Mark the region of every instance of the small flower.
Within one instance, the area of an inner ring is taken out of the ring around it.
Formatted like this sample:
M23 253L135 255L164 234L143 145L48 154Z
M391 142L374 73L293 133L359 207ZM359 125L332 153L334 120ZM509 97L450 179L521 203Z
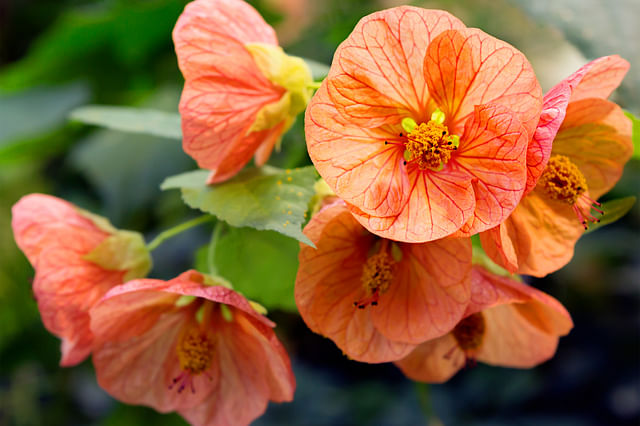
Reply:
M212 170L209 183L224 181L237 173L254 155L257 166L264 164L284 133L290 128L298 114L303 111L310 98L312 78L309 69L302 59L286 55L280 48L274 31L250 5L240 0L197 0L188 4L176 24L173 35L179 66L186 80L179 107L182 118L183 148L201 167Z
M495 226L505 219L520 199L526 183L526 149L538 122L542 101L541 91L530 64L522 54L511 46L476 29L471 29L447 12L404 6L375 13L362 19L336 52L329 75L306 109L305 126L309 154L320 174L337 195L347 202L351 211L368 230L382 237L407 242L425 242L451 235L466 236Z
M541 122L536 135L545 132L545 136L539 144L537 166L530 166L531 188L511 215L500 225L481 234L482 247L495 262L512 272L541 276L557 270L569 262L572 257L575 244L590 222L598 222L598 214L605 214L596 200L615 185L632 153L631 123L618 106L606 99L620 83L630 65L617 55L594 60L556 86L546 95ZM545 121L543 117L551 117L555 119ZM542 139L534 137L534 143Z
M473 365L478 361L492 365L516 368L530 368L547 360L553 356L556 350L559 338L567 334L573 326L572 320L563 306L552 297L529 286L507 277L502 277L491 273L479 266L474 266L472 273L471 300L464 317L451 332L439 338L428 341L418 346L405 358L395 363L409 378L420 381L438 383L446 381L463 367Z
M190 270L169 281L146 279L132 281L112 289L91 311L91 327L96 337L93 360L99 385L113 396L126 403L148 405L161 412L177 411L193 425L247 424L265 412L268 401L290 401L293 396L295 381L287 354L272 330L273 323L258 313L244 297L227 287L227 283Z
M151 267L151 260L141 235L134 232L117 230L105 219L82 210L63 200L43 194L31 194L24 197L12 207L12 227L17 245L26 255L36 272L33 284L33 289L44 325L52 333L62 339L62 354L61 365L66 366L77 364L87 357L91 351L93 336L89 327L89 309L111 288L129 279L145 276Z
M462 317L469 299L471 260L471 245L469 239L451 239L419 244L406 244L380 238L370 233L359 224L341 200L324 207L310 220L304 231L315 244L317 249L302 244L299 259L300 263L295 286L295 298L300 314L310 329L331 339L347 355L355 360L374 363L401 359L416 345L449 332Z

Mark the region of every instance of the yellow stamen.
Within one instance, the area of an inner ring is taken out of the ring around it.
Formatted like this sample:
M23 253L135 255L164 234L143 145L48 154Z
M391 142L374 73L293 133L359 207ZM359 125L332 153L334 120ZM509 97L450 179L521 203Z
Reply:
M429 122L416 125L407 135L405 158L408 162L415 162L421 170L431 169L438 170L450 160L452 152L457 149L456 138L449 134L447 126L443 124L444 120L444 114L438 110L432 115L432 119Z
M382 293L387 292L393 277L393 264L395 263L393 259L385 250L375 254L369 257L363 267L361 278L362 284L369 296L378 290Z
M486 328L483 313L479 312L471 315L465 318L456 325L452 332L455 339L461 349L466 352L476 350L481 346Z
M195 326L190 328L180 336L177 346L177 354L181 369L193 375L197 375L209 369L213 359L213 355L214 345L212 335Z
M549 161L539 180L539 184L550 198L573 205L584 192L588 190L584 176L576 165L572 163L568 157L560 155L554 155Z

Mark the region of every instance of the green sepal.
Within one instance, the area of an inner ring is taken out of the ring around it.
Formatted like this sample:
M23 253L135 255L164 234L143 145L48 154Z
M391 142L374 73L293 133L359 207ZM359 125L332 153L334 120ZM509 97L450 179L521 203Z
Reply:
M118 231L107 238L84 257L85 260L92 262L107 270L127 271L123 278L125 282L133 279L145 277L151 269L152 261L144 240L141 234L131 231Z

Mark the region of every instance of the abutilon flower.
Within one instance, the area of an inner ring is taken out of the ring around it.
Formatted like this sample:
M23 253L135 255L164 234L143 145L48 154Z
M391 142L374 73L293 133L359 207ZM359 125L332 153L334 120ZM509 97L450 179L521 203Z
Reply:
M304 231L318 249L301 244L295 288L295 298L301 316L310 329L331 339L347 355L355 360L374 363L396 360L405 356L418 344L449 332L462 317L468 303L470 294L471 244L469 239L450 239L420 244L405 244L378 237L362 227L350 212L342 200L326 206L311 218Z
M268 401L290 401L293 396L295 381L286 352L272 330L273 323L258 313L244 297L221 284L225 283L191 270L169 281L146 279L131 281L109 291L91 311L91 328L96 337L93 359L98 382L109 394L126 403L148 405L161 412L177 411L193 425L247 424L264 412Z
M179 66L185 79L179 110L182 117L183 147L186 153L193 157L200 167L212 170L208 183L216 183L230 178L242 169L254 155L256 164L261 165L266 162L273 148L293 123L297 114L303 111L311 95L309 86L312 82L310 71L302 59L289 56L280 48L274 31L253 8L242 0L197 0L188 4L176 24L173 35Z
M625 60L615 55L593 60L545 94L541 123L536 134L541 131L549 133L540 147L538 167L530 167L532 179L531 190L523 198L512 214L501 225L480 234L482 245L491 259L511 272L539 276L543 276L564 266L572 258L575 244L590 222L600 220L591 211L603 214L597 199L612 188L619 179L633 149L631 138L632 125L618 105L606 99L620 83L630 66ZM552 116L553 120L544 119Z
M462 22L446 12L403 6L375 13L362 19L336 51L329 75L312 99L306 112L305 127L309 154L318 171L335 193L347 202L351 211L368 230L382 237L405 242L425 242L451 235L466 236L495 226L504 220L516 206L525 188L527 147L539 120L542 101L541 89L527 58L513 47L476 29L466 28Z
M462 368L480 361L492 365L517 368L531 368L551 358L556 350L560 336L566 335L574 325L566 309L555 298L511 278L496 275L479 266L474 266L472 272L471 299L464 317L450 333L417 346L407 357L395 363L409 378L420 381L438 383L446 381Z
M89 309L111 288L129 279L145 276L151 267L151 260L141 235L134 232L117 230L105 219L80 209L63 200L43 194L30 194L18 201L12 208L12 227L16 242L35 269L33 290L44 325L53 334L62 339L61 349L62 353L61 365L68 366L79 363L91 353L93 338L89 325Z

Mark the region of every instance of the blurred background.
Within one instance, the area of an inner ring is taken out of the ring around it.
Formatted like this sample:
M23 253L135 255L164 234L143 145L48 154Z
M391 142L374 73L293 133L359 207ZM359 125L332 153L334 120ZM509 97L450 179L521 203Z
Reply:
M11 238L10 208L21 196L33 192L51 193L109 218L115 226L141 231L149 239L161 231L198 214L184 206L177 191L160 192L159 185L164 177L195 168L194 162L182 152L179 141L110 131L70 122L67 115L73 108L90 103L139 106L176 112L182 83L171 41L171 30L187 1L179 0L0 0L0 283L0 425L183 425L179 415L160 415L150 409L119 404L97 386L90 360L74 368L59 368L59 341L43 328L29 284L34 272ZM292 298L298 243L277 234L246 229L229 230L221 240L226 249L216 251L222 273L244 292L266 305L292 358L298 384L294 403L272 405L255 424L346 425L460 424L469 425L639 425L640 419L640 208L637 204L625 218L580 240L573 261L561 271L531 283L559 299L572 314L576 328L560 342L556 358L532 370L511 370L484 366L462 371L446 384L432 386L410 382L393 365L367 365L349 361L330 341L310 332L296 313ZM440 0L413 4L448 10L473 27L477 27L516 46L529 57L545 90L591 59L618 53L633 64L614 100L637 116L640 112L640 3L636 0ZM287 52L329 64L334 50L364 14L400 4L396 1L292 0L257 0L251 2L275 28ZM211 230L197 227L155 250L153 277L170 279L188 267L199 266ZM283 151L269 162L277 166L294 167L309 164L300 120L284 140ZM640 186L640 161L633 159L626 167L623 178L605 200L638 194ZM257 278L271 291L252 293Z

